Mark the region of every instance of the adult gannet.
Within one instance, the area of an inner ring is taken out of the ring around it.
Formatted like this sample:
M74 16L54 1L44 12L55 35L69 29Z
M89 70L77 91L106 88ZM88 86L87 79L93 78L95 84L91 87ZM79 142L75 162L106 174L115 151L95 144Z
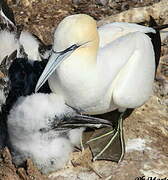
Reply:
M99 114L111 111L117 108L134 108L142 105L149 97L151 95L155 69L155 59L153 47L150 38L144 33L155 32L153 28L127 23L112 23L99 28L97 32L96 22L89 15L80 14L66 17L58 26L54 35L54 40L53 51L48 63L36 86L36 92L45 80L49 79L49 84L52 91L63 96L67 103L75 107L80 107L91 114Z
M38 93L28 96L19 98L18 100L10 111L7 122L8 127L9 141L9 145L13 156L13 160L16 165L22 165L27 158L31 158L40 170L44 173L48 173L63 167L68 160L69 160L70 154L73 150L75 146L79 145L82 134L85 128L83 127L95 127L93 128L106 127L111 126L111 123L105 120L84 115L79 114L76 110L66 105L62 97L53 93L47 94Z
M52 92L62 96L67 104L83 109L87 113L92 115L105 113L117 109L120 111L124 111L128 108L136 108L144 104L149 98L151 96L155 73L155 57L154 48L150 39L147 35L147 33L154 34L157 32L152 28L130 23L113 23L102 26L97 29L96 21L90 16L83 14L79 14L69 16L62 20L55 31L54 36L54 42L51 56L50 56L49 61L42 74L36 86L36 92L47 79ZM121 129L122 123L118 123L121 125L119 129ZM159 55L157 59L158 62Z

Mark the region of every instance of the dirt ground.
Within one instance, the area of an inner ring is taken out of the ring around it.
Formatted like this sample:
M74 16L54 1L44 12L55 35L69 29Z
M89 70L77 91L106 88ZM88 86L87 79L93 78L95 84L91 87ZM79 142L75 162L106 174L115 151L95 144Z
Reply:
M90 160L90 156L89 151L73 153L72 158L65 168L46 176L42 175L32 163L29 159L24 170L23 168L16 169L11 162L11 156L7 149L1 152L0 163L0 180L27 180L31 179L40 180L46 179L59 180L77 180L75 179L84 180L94 180L101 179L106 180L110 179L114 180L118 179L123 180L133 180L137 177L143 176L147 177L168 178L168 107L167 109L168 101L168 63L167 46L165 45L162 50L162 55L163 55L157 75L157 81L154 87L155 94L151 98L145 105L135 110L131 116L124 121L124 129L127 151L126 155L123 161L118 164L107 161L97 161L93 163ZM58 23L66 16L77 13L86 13L92 16L97 20L100 20L104 18L132 8L139 7L148 6L160 1L158 0L89 0L27 0L8 0L10 6L14 11L17 24L24 24L24 28L40 37L45 43L52 43L52 34ZM137 143L138 149L130 145L133 140Z

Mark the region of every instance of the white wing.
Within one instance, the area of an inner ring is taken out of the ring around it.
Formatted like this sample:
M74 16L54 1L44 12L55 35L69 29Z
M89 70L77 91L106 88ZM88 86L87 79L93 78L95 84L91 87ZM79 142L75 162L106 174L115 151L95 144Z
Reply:
M154 29L149 27L144 26L136 24L130 23L114 22L116 23L112 23L104 25L98 28L98 31L100 39L100 48L104 47L104 46L118 38L124 36L129 33L133 32L137 32L150 33L148 32L156 33Z
M142 105L146 101L147 101L151 94L153 85L155 69L155 59L153 47L151 41L149 37L143 33L139 32L134 32L117 39L100 50L98 54L98 66L99 70L105 79L103 80L109 83L112 83L109 90L108 97L111 97L111 104L114 104L120 107L127 108L134 108Z

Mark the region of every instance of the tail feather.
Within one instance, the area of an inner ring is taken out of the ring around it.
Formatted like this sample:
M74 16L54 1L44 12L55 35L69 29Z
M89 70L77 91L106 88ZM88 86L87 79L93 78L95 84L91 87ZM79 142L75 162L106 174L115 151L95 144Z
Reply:
M164 25L157 26L155 27L156 26L152 27L156 30L160 31L164 29L168 28L168 24L164 24Z
M147 33L147 34L151 39L153 46L155 54L155 64L156 68L155 66L155 71L157 71L157 66L158 68L161 52L161 41L160 30L159 26L160 27L156 22L152 16L150 16L149 27L151 27L155 29L156 31L155 35L154 33Z

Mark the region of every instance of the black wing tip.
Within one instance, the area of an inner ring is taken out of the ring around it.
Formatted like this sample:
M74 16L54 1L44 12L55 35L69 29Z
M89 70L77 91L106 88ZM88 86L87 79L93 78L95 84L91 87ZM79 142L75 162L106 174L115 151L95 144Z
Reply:
M158 25L156 21L153 17L154 16L150 16L149 23L149 27L157 27Z
M149 27L151 27L156 30L156 33L147 33L147 34L151 39L153 45L155 56L155 66L156 64L155 73L157 70L157 68L159 64L161 52L161 41L160 32L159 32L162 28L163 30L163 26L159 26L156 21L152 16L150 16L149 25Z
M150 15L149 23L149 27L153 27L156 31L159 31L163 29L168 28L168 24L158 25L158 24L152 15L151 17Z

